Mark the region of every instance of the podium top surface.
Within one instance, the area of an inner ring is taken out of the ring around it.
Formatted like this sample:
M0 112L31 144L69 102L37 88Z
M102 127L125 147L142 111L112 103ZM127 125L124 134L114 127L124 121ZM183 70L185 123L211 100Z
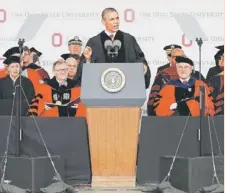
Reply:
M85 63L83 66L81 92L81 99L86 106L142 106L146 100L146 96L144 76L144 71L142 63Z

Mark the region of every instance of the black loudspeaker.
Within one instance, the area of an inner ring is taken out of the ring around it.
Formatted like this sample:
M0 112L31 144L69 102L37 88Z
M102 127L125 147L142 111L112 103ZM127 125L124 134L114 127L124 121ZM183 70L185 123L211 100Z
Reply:
M47 157L14 157L10 156L9 155L7 164L5 180L10 180L12 185L14 185L24 189L28 189L32 191L32 193L39 192L41 187L42 188L46 187L53 183L53 178L55 175L55 173L49 158ZM52 159L54 163L57 170L61 176L62 180L64 176L64 163L61 157L59 156L52 156ZM3 157L0 157L0 161L1 161Z
M213 171L212 158L210 157L177 157L175 161L174 166L171 172L170 179L172 186L183 191L191 193L196 192L198 189L212 185L212 181L214 172ZM170 166L172 162L173 158L172 156L165 156L160 158L160 179L161 181L167 176ZM224 184L224 157L222 156L216 156L215 159L215 164L218 177L220 181L220 183Z

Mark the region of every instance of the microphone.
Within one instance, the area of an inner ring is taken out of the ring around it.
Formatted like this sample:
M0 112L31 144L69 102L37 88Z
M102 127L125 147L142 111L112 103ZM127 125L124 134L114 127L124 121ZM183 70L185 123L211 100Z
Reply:
M104 46L107 51L107 52L108 57L111 53L111 49L113 48L113 44L111 40L106 40L104 44Z
M25 43L25 39L19 39L18 42L20 54L23 52L23 44Z
M118 54L118 52L121 47L121 41L120 40L116 40L114 41L113 42L113 48L115 52L116 57Z

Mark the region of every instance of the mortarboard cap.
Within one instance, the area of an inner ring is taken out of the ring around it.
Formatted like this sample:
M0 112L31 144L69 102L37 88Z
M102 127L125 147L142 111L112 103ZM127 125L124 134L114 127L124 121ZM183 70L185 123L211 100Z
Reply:
M217 50L218 48L219 50L215 55L214 57L216 61L217 60L221 58L221 56L225 55L224 54L224 45L220 45L222 46L216 46Z
M16 56L10 56L3 61L4 64L9 65L13 63L17 63L20 64L20 57Z
M74 38L68 41L68 45L78 45L82 46L82 41L78 38L80 37L76 36Z
M62 54L61 57L65 60L66 60L71 57L72 58L76 59L76 60L80 59L80 56L76 54L72 54L68 53L66 54Z
M220 50L224 50L224 45L219 45L221 46L216 46L216 48Z
M31 49L30 47L30 52L35 52L38 56L39 58L42 54L42 52L38 51L36 48L32 47Z
M16 54L18 54L16 55L20 54L20 50L19 47L13 47L9 49L2 55L6 58L7 58Z
M186 57L181 56L177 56L175 59L177 63L186 63L192 66L194 66L194 64L192 60Z

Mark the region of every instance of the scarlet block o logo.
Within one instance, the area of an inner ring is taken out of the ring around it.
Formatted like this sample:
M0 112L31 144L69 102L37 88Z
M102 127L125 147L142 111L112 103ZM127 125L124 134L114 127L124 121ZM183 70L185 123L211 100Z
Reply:
M135 13L133 9L126 9L124 12L124 20L127 22L133 22L135 18Z
M184 33L182 36L182 42L183 46L188 47L192 46L192 42L193 43L191 39L188 44L187 42L186 44L186 37Z
M0 70L3 70L4 68L4 66L3 61L6 59L4 58L0 58Z
M2 9L0 9L0 23L5 23L7 15L6 10Z
M52 36L52 45L55 47L60 47L62 44L62 37L61 33L54 33Z

